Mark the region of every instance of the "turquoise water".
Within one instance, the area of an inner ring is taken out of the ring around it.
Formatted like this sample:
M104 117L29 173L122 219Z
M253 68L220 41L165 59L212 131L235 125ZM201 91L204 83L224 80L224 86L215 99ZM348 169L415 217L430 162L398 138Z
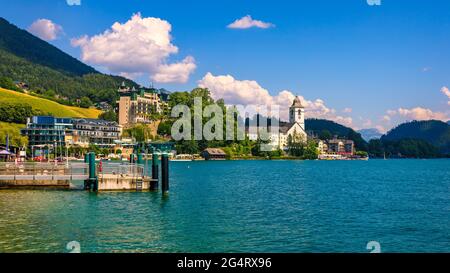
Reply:
M368 241L379 241L383 252L450 252L450 160L374 160L368 161L237 161L215 162L171 162L171 173L170 195L163 199L160 193L101 193L97 195L81 191L0 191L0 252L66 252L66 244L71 241L79 241L82 252L365 252Z

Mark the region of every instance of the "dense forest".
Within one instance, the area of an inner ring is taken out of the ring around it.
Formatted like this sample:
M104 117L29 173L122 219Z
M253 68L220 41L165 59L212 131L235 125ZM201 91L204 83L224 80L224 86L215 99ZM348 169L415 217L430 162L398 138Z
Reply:
M117 76L105 75L98 72L93 68L81 62L48 43L13 25L0 17L0 76L15 81L25 82L31 90L39 94L54 94L61 98L59 102L71 105L71 102L86 96L93 102L100 102L105 101L113 104L117 98L117 87L124 81L129 85L138 86L134 82L125 78Z
M390 131L380 139L376 140L371 140L369 143L369 153L372 157L403 158L427 158L446 157L450 156L450 125L444 122L433 120L427 121L414 121L405 123L398 126Z
M425 141L438 148L440 152L450 154L450 125L444 122L435 120L431 120L427 121L414 121L402 124L391 130L385 136L380 139L385 142L390 141L397 141L403 139L414 139L421 140Z
M32 116L45 115L49 114L38 110L33 109L30 105L26 104L18 104L4 103L0 103L0 121L10 123L25 124L28 118Z
M45 66L57 71L77 76L93 73L98 73L95 69L81 62L48 43L44 41L24 30L18 28L3 18L0 17L0 49L2 49L28 61Z

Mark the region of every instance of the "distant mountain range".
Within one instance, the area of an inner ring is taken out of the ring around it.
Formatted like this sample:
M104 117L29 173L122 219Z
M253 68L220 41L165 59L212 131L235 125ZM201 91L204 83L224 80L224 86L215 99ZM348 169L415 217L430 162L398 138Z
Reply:
M93 68L83 63L50 44L11 24L6 20L0 17L0 77L6 77L13 80L27 83L32 90L39 92L44 92L52 89L59 96L64 97L70 100L75 100L85 96L96 102L106 101L113 104L117 98L117 87L124 81L129 85L139 86L136 83L123 77L107 75L100 73Z
M379 139L384 135L377 129L374 128L370 129L362 129L356 132L360 133L364 140L368 142L371 140L375 139Z

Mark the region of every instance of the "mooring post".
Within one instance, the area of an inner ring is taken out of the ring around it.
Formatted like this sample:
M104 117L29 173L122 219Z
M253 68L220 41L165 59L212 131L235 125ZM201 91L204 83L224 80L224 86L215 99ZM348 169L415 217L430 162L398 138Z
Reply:
M96 192L98 191L98 180L96 172L96 168L95 161L96 156L94 152L91 152L89 155L89 179L90 189Z
M90 155L91 154L88 153L84 154L84 162L85 164L89 164L89 159ZM88 180L84 181L84 189L87 190L88 190L90 185L89 184L90 180L89 182L89 178ZM87 173L85 168L84 170L84 174L87 174L88 172Z
M144 155L143 153L139 153L137 159L137 164L142 165L144 164Z
M159 168L158 163L158 154L154 153L152 155L152 179L150 185L150 190L153 191L157 191L158 189L158 185L159 177L158 172Z
M168 154L163 154L162 157L161 164L162 172L161 170L162 176L162 194L164 195L168 193L169 191L169 159Z

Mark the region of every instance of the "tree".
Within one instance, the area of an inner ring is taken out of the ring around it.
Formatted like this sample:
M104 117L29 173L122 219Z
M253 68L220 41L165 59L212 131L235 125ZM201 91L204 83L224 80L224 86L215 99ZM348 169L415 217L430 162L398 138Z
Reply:
M445 156L440 153L439 149L430 143L424 140L418 139L405 139L407 138L396 141L384 140L373 140L369 142L369 153L371 157L376 157L380 158L385 156L391 158L395 158L399 157L404 158L433 158Z
M298 132L294 132L294 134L288 136L288 154L295 157L301 157L304 155L305 141L305 140L302 135L297 133Z
M271 142L267 140L263 140L260 138L259 137L255 144L251 150L252 155L254 156L263 157L267 158L270 157L271 153L270 151L264 150L262 149L262 145L266 145L270 143Z
M368 156L368 152L362 151L358 151L355 153L358 157L359 156L363 158L367 158Z
M82 97L80 101L80 107L84 108L88 108L92 106L92 101L87 97Z
M44 91L43 95L46 97L53 98L56 96L56 92L54 90L50 89L49 89L45 91Z
M0 121L8 122L10 123L14 123L25 124L27 119L28 118L35 115L45 115L46 113L37 110L33 110L31 106L27 104L23 103L14 104L10 103L0 103Z
M133 138L137 141L140 142L144 142L152 138L152 134L151 130L147 125L143 124L138 124L131 128L124 130L123 135L125 137L129 137Z
M105 120L108 121L113 121L117 122L118 121L117 118L118 118L116 112L112 110L106 112L103 112L101 115L100 113L99 119Z
M165 136L170 136L171 134L172 122L168 121L164 121L159 124L158 129L157 131L158 135Z
M11 78L5 77L0 77L0 87L3 88L10 90L17 91L23 91L19 88L18 88Z
M319 135L319 139L324 140L329 140L333 138L333 136L330 131L325 129L326 130L322 130Z
M200 151L197 142L194 140L184 140L186 141L182 141L176 145L176 149L178 154L198 154Z
M311 140L312 141L308 141L307 145L304 151L303 158L304 159L310 160L314 160L318 159L319 153L316 142Z
M370 140L368 145L369 155L372 157L379 158L384 157L385 149L383 142L379 139L373 139L375 140Z

